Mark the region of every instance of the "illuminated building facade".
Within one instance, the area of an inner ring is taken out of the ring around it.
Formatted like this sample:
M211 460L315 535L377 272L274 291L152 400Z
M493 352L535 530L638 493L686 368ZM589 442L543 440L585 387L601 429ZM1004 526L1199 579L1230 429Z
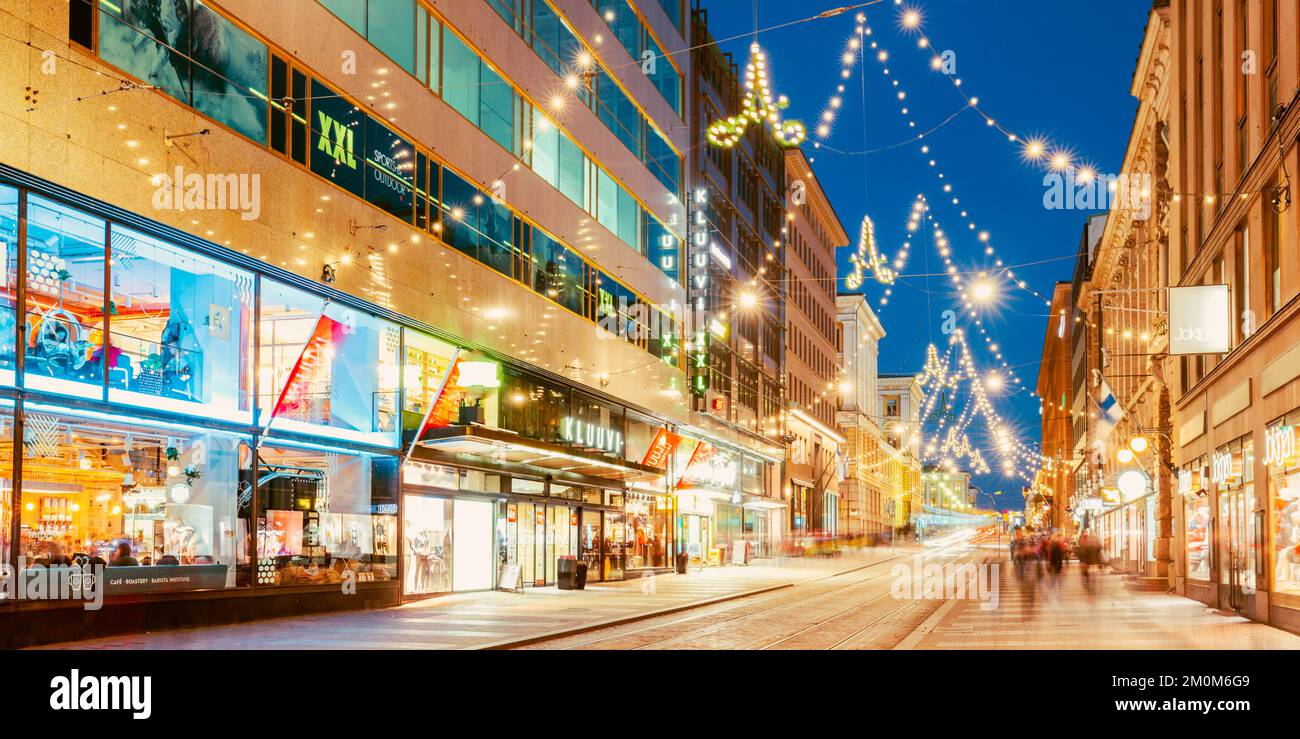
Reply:
M1296 143L1300 117L1293 93L1300 81L1300 17L1295 3L1253 0L1216 5L1170 0L1167 18L1169 179L1172 191L1185 194L1170 206L1166 276L1172 302L1175 288L1226 284L1228 305L1215 308L1216 321L1192 322L1171 314L1170 341L1196 338L1197 328L1222 335L1226 351L1172 356L1164 363L1171 404L1172 466L1173 570L1179 591L1213 606L1294 631L1300 630L1300 568L1297 556L1300 488L1293 433L1300 404L1300 319L1297 210L1289 174L1300 168Z
M1070 328L1074 323L1074 308L1072 286L1070 282L1058 282L1054 288L1046 329L1036 391L1040 399L1040 430L1043 477L1040 485L1053 497L1052 527L1072 538L1076 533L1076 521L1082 518L1082 508L1075 510L1072 492L1073 488L1075 459L1073 435L1071 365L1073 338Z
M58 639L58 623L82 636L125 627L123 599L169 623L251 618L270 613L389 605L445 592L557 583L569 559L588 564L588 579L616 579L669 569L690 541L710 553L744 539L758 555L782 529L780 429L765 438L757 419L781 417L780 298L765 307L770 339L749 341L758 376L728 364L716 377L761 390L760 401L732 389L721 409L690 391L687 268L694 78L687 39L694 23L683 0L384 0L182 2L75 3L18 10L9 19L20 35L50 39L50 53L9 41L0 75L6 89L40 89L0 143L0 237L8 264L0 291L0 462L7 485L0 506L0 559L17 569L68 558L107 566L108 605L93 620L72 606L60 620L32 603L0 598L9 641ZM780 238L782 157L764 159L763 235ZM727 327L729 348L757 335L747 326ZM735 247L733 281L754 272Z

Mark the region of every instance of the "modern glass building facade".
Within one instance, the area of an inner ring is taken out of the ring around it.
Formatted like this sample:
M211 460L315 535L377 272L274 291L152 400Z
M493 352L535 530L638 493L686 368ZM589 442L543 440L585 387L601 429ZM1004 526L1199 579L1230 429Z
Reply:
M779 495L780 457L728 428L704 428L685 390L685 240L690 65L683 2L469 1L436 7L417 0L327 0L284 6L238 1L71 3L65 15L20 20L69 40L57 94L67 93L75 115L34 116L21 134L59 137L54 158L7 136L0 155L0 556L18 580L71 563L105 566L106 615L82 616L78 604L7 595L0 602L15 644L139 628L155 621L195 623L314 610L385 605L452 591L553 585L566 558L587 563L589 580L618 579L671 569L691 530L703 554L771 534L761 503ZM716 501L717 518L692 528L680 511L679 494ZM2 82L17 83L27 72L6 64ZM65 608L63 625L41 616Z

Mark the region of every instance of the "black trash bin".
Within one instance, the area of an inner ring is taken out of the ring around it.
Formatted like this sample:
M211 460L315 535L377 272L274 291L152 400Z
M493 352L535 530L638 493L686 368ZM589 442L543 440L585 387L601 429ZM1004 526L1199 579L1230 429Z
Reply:
M689 555L685 552L680 552L676 558L676 570L677 574L687 574L689 559Z
M558 559L557 566L557 589L568 590L577 589L577 562L575 558L571 556L563 556Z
M576 569L574 581L575 588L579 590L584 590L588 572L588 564L584 561L578 561L576 564Z

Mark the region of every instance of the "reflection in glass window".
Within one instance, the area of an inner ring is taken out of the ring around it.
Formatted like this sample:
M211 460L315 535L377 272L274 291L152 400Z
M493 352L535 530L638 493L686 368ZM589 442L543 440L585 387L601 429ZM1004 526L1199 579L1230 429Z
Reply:
M259 450L258 482L257 575L259 585L338 585L345 582L389 581L396 577L397 537L397 459L364 454L349 454L330 450L267 444Z
M413 0L368 0L368 15L367 38L380 51L409 72L414 71L414 4Z
M519 153L519 148L515 143L513 126L516 95L512 86L486 64L482 64L480 71L480 109L477 121L481 130L504 148L514 153Z
M335 15L360 34L364 36L366 32L366 0L320 0L321 3Z
M97 399L102 397L104 357L104 315L105 221L32 194L28 200L26 321L28 341L24 383L30 388Z
M0 270L0 343L0 385L14 385L16 362L17 278L16 274L18 255L17 244L18 192L16 188L0 186L0 252L5 260L6 267Z
M365 196L367 201L385 211L407 222L411 222L414 202L413 189L414 185L415 151L411 142L399 136L373 118L367 115L365 141Z
M532 284L535 291L551 299L578 315L585 315L586 277L586 263L574 252L538 228L532 228L532 261L533 269Z
M100 3L98 48L102 59L146 83L157 87L176 99L189 104L190 57L190 30L181 17L190 15L189 0L176 3L163 3L147 0L121 0L117 3Z
M28 563L67 564L72 560L107 565L107 594L161 590L234 587L237 567L246 560L247 520L237 515L241 487L240 458L251 459L251 448L236 435L143 423L123 424L91 419L29 404L27 408L21 499L20 553Z
M114 224L110 238L111 264L110 345L106 358L110 400L185 413L199 413L222 420L247 422L250 418L254 275L135 231Z
M420 425L431 405L438 400L440 388L445 393L450 388L442 388L456 347L420 333L408 330L405 334L405 357L403 367L404 400L402 426L404 431L414 432Z
M564 419L570 414L569 392L567 388L547 382L508 367L504 367L501 391L500 426L529 438L559 443L563 443L562 432Z
M265 278L261 282L259 409L264 424L274 412L272 427L315 434L328 426L331 436L364 443L397 446L398 353L400 334L396 325Z
M444 101L477 126L479 119L479 69L481 65L480 58L455 33L445 32L443 38L442 59L443 63L442 92Z
M267 46L200 2L195 0L191 17L180 20L184 31L190 32L194 38L191 83L195 108L253 140L265 145L267 141L268 104L266 99L269 57ZM184 8L184 3L172 3L173 8Z

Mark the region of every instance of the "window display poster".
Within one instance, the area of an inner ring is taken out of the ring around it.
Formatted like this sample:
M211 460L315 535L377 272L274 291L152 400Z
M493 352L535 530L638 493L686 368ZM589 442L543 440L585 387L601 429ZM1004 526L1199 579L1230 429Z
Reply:
M266 517L265 537L259 537L262 546L259 555L264 557L277 556L298 555L302 553L303 543L303 515L299 511L267 510Z
M163 553L174 555L184 564L194 563L195 558L199 556L213 557L214 551L212 539L213 527L213 510L211 506L195 504L168 504L164 510L163 533Z
M1275 513L1275 571L1274 575L1275 591L1300 596L1300 471L1285 476L1278 480L1273 502Z

